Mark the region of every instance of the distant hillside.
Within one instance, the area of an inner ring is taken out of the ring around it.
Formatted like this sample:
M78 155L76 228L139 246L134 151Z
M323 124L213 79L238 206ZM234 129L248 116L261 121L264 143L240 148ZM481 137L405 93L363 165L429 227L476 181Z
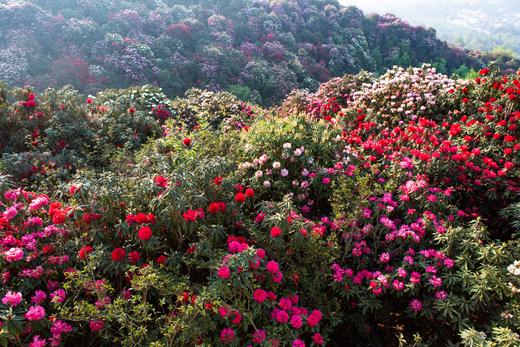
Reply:
M415 25L425 25L434 27L438 32L440 38L473 49L492 51L497 47L501 47L512 50L516 55L520 54L520 2L508 0L415 0L408 1L392 0L368 1L364 0L340 0L341 4L358 6L366 12L382 13L391 12L405 19Z
M268 104L281 100L294 88L315 89L320 83L333 77L365 70L380 72L394 65L414 66L431 62L442 72L452 72L460 66L480 68L488 58L474 56L463 50L450 47L437 38L434 30L411 26L393 16L364 16L358 8L340 6L336 0L201 0L193 1L173 0L123 1L89 0L0 0L0 79L11 85L29 84L40 88L70 84L88 94L104 88L149 83L159 86L173 96L193 87L230 91L242 99Z

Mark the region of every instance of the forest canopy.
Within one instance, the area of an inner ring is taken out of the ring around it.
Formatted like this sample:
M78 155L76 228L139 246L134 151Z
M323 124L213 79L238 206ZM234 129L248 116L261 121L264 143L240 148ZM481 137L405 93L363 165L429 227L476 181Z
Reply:
M228 90L242 99L268 105L280 101L294 89L315 89L330 78L364 70L380 73L393 66L419 66L423 63L433 63L440 72L451 73L461 66L480 69L489 59L449 45L437 38L435 30L411 26L393 15L366 16L356 7L344 7L334 0L255 1L251 0L144 1L68 0L0 0L0 79L11 86L28 84L42 90L48 86L59 87L69 84L87 94L107 88L147 84L157 85L170 95L182 95L188 88L196 87L217 91ZM507 68L516 61L507 58L501 66Z

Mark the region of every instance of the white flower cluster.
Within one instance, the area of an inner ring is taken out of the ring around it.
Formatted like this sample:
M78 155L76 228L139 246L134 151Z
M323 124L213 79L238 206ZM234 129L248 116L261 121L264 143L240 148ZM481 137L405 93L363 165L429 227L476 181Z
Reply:
M356 107L364 108L375 111L380 115L402 114L412 118L423 115L435 106L438 101L436 95L441 95L456 87L456 82L445 75L439 74L434 69L424 65L422 68L412 68L408 69L400 68L395 68L389 71L379 79L372 84L364 84L363 90L359 91L354 94L354 103ZM377 111L373 108L377 107Z
M273 182L280 178L287 178L292 172L283 164L289 164L293 163L307 151L304 146L294 148L293 144L287 142L282 145L282 148L281 161L272 160L267 154L263 154L250 162L244 162L239 164L239 170L255 169L254 178L260 182L264 188L270 188ZM302 181L293 178L291 182L292 187L296 188L307 189L310 185L309 181L313 177L307 177L312 174L305 168L301 171ZM248 151L253 150L252 145L246 143L245 147ZM307 163L312 165L315 161L311 158L307 158ZM307 196L306 194L301 194L298 198L303 201ZM315 177L315 173L311 175Z
M520 260L516 260L518 261L513 261L515 262L507 267L508 271L515 276L520 276Z
M28 62L25 51L17 47L11 46L6 49L0 50L0 80L10 85L13 85L23 81L26 77L28 66Z
M102 77L105 73L105 68L99 65L90 65L89 68L89 75L97 78Z
M520 277L520 260L517 260L507 267L507 270L514 276ZM511 289L513 294L520 294L520 289L518 286L518 280L516 285L510 282L508 284Z

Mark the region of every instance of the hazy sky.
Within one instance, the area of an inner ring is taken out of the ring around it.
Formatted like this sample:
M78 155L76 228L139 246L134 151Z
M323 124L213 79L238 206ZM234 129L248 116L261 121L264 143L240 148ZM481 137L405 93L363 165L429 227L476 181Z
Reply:
M516 14L520 15L520 0L338 0L342 5L353 5L357 6L368 13L372 12L381 13L392 12L415 24L431 24L435 19L438 20L453 16L460 12L469 13L474 13L478 16L487 15L493 17L500 17L504 16L509 17Z
M440 1L424 0L344 0L339 0L340 3L344 5L353 5L358 7L368 14L373 12L383 14L388 12L393 13L414 24L419 25L431 24L432 12L427 16L423 16L420 14L421 8L426 8L430 11L430 6L434 3L438 6L442 6L445 4L439 4ZM457 2L462 3L475 2L475 0L453 0L453 3ZM444 12L444 9L441 8L439 12Z
M392 13L413 25L421 25L435 28L440 37L451 42L456 42L472 48L491 50L498 45L510 48L520 54L520 0L338 0L342 5L354 5L362 9L366 14L375 13Z
M384 11L386 9L390 9L400 2L399 1L393 0L377 0L373 1L367 0L339 0L339 2L345 5L354 5L364 9L372 10L376 11L380 10ZM413 0L408 0L407 3L413 3ZM414 2L419 2L418 0Z
M432 19L440 16L445 17L441 13L435 14L430 12L433 0L353 0L339 0L340 3L344 5L354 5L363 10L366 14L373 13L378 13L383 14L389 12L395 14L414 25L420 25L433 26ZM438 4L439 0L436 5L440 12L444 12L442 8L443 4ZM466 1L464 0L452 0L455 1ZM424 11L427 11L431 13L425 13Z

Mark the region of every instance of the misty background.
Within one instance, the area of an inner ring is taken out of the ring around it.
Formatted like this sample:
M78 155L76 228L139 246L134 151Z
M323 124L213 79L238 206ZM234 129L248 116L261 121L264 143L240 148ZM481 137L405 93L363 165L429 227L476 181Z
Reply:
M490 51L497 50L512 50L516 56L520 54L520 1L516 0L410 0L406 1L398 0L339 0L344 6L353 5L362 9L366 14L375 13L392 13L415 25L421 25L433 27L437 32L440 38L467 48Z

